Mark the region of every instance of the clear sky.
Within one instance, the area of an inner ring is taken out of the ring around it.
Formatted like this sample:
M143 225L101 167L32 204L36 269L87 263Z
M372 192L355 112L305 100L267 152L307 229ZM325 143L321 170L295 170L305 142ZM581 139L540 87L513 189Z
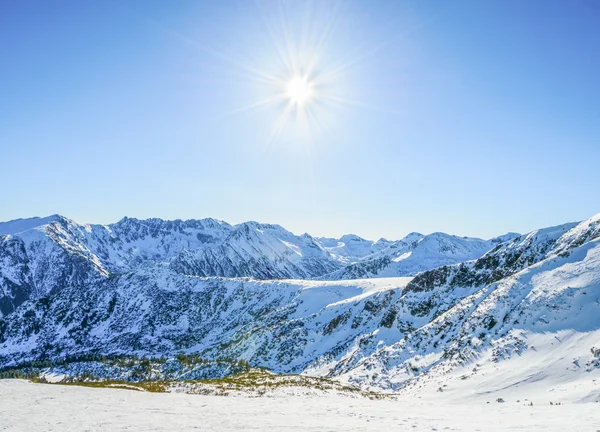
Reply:
M414 1L298 2L206 1L60 1L0 0L0 220L58 213L84 222L109 223L124 217L180 219L214 217L234 223L250 220L278 223L296 233L337 236L350 231L368 238L399 238L411 231L436 232L485 237L583 219L600 211L600 0ZM304 81L306 95L290 95L293 79Z

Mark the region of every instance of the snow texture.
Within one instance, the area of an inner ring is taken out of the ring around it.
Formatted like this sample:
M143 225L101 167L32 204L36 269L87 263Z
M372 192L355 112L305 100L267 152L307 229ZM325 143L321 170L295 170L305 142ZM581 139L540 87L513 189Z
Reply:
M426 395L422 398L401 397L397 400L372 400L337 394L304 394L300 392L274 395L260 398L143 393L129 390L101 389L34 384L16 380L0 382L0 415L3 431L80 431L84 430L141 431L204 430L215 431L264 430L283 431L379 431L383 430L416 431L469 431L504 432L508 431L581 432L595 431L598 427L598 404L572 404L554 405L535 403L529 407L529 400L510 398L503 403L465 400L461 403L445 401L442 397Z

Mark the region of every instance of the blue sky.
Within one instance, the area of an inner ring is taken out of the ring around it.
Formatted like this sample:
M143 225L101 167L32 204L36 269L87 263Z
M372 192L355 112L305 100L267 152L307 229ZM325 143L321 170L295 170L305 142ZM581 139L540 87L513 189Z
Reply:
M453 1L268 2L134 1L111 2L14 0L0 2L0 203L0 220L59 213L84 222L109 223L124 217L200 218L214 217L234 223L250 220L278 223L296 233L337 236L350 231L368 238L399 238L410 231L439 232L486 237L582 219L600 212L600 2L595 0ZM307 103L313 116L300 126L293 116L282 122L285 100L244 109L281 92L271 79L288 80L292 77L278 55L288 42L298 67L316 58L318 74L336 70L322 87L336 99L324 100L324 90Z

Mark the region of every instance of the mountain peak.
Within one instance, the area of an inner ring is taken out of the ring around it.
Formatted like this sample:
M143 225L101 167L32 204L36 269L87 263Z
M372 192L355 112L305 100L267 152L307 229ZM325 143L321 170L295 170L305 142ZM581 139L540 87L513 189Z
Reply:
M357 235L353 234L346 234L339 238L340 241L345 242L351 241L358 242L358 241L362 242L369 241Z
M66 218L58 214L54 214L49 216L43 217L21 218L13 220L6 222L0 222L0 235L11 234L15 234L49 224L56 221L59 221Z
M416 232L412 232L407 235L400 241L402 241L406 243L412 243L421 239L425 236L424 235L420 233Z
M518 233L512 232L508 232L508 233L492 238L489 241L496 244L504 243L504 242L513 240L514 239L519 237L521 235Z

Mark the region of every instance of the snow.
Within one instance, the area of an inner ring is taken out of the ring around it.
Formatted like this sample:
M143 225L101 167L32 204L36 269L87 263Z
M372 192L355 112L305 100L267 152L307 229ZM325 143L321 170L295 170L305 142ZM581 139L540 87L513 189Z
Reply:
M493 401L499 398L512 401L525 400L544 405L552 403L568 404L595 403L600 402L600 369L592 365L590 347L600 346L600 331L588 332L577 332L573 330L564 330L556 333L532 333L518 335L525 338L530 348L501 361L494 361L493 357L494 350L488 350L459 368L440 374L429 374L402 391L406 395L427 395L430 399L441 387L444 400L457 403L476 403L481 400ZM507 344L506 340L500 343L497 348Z
M301 290L297 298L303 305L301 312L306 315L317 313L320 309L338 306L345 303L352 304L357 302L376 293L383 292L390 290L403 288L413 279L410 277L397 277L395 278L385 278L354 280L330 281L311 281L301 280L285 281L283 282L296 284L301 286ZM295 314L298 318L302 314Z
M51 223L59 219L60 215L52 215L50 216L41 218L37 217L18 219L6 222L0 222L0 235L11 234L16 234L28 230Z
M4 431L79 431L83 430L140 431L202 430L207 431L269 430L280 431L379 431L383 430L416 431L496 431L592 432L600 428L599 405L595 403L551 405L546 403L529 406L527 401L516 402L513 396L504 403L489 402L484 399L447 402L441 394L422 398L401 396L397 399L373 400L341 394L305 394L300 390L281 392L258 398L149 393L120 389L95 389L82 387L38 384L17 380L2 380L0 384L0 428Z

